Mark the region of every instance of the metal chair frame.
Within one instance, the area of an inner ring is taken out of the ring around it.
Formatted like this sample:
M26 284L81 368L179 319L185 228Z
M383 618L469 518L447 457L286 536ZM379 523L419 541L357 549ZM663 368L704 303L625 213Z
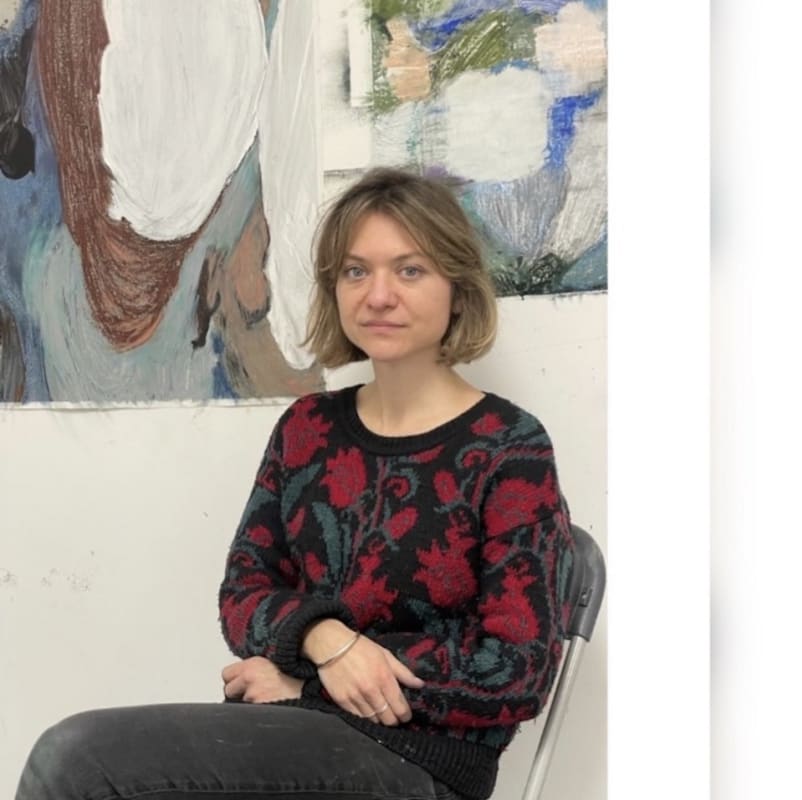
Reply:
M542 791L563 720L566 714L568 701L578 672L586 643L590 641L604 594L606 582L606 572L604 558L598 545L589 533L576 525L571 525L576 548L569 589L569 598L572 602L573 611L566 631L567 648L557 677L552 700L529 774L522 800L538 800Z

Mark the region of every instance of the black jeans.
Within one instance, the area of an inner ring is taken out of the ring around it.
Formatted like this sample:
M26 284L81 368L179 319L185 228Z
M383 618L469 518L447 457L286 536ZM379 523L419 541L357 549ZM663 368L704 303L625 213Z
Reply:
M354 729L336 715L271 704L221 703L217 704L174 704L104 709L81 713L63 720L42 735L31 752L20 780L15 800L103 800L139 798L150 800L185 800L189 798L251 800L459 800L459 796L432 778L425 770L409 762Z

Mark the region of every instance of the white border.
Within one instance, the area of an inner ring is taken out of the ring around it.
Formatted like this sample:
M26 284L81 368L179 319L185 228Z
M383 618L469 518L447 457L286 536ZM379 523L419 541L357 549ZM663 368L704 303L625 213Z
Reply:
M712 311L714 353L712 423L713 465L713 638L712 663L713 797L723 800L798 796L799 720L802 712L801 663L798 628L802 525L797 511L802 447L799 328L802 269L798 250L800 165L797 91L800 15L798 4L779 5L766 14L744 3L714 4L712 33L713 221Z
M692 799L709 797L709 212L708 11L703 3L685 9L668 5L618 0L609 6L610 122L610 168L609 331L610 335L609 580L609 798Z

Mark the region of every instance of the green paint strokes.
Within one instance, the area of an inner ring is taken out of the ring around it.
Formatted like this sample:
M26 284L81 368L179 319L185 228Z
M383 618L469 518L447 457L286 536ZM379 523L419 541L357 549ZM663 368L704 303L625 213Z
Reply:
M535 29L549 18L544 14L502 9L488 12L477 19L467 23L452 35L447 44L432 55L432 88L436 91L443 84L467 71L488 69L511 62L524 62L535 63ZM413 20L447 11L453 4L453 0L365 0L371 11L370 22L372 45L372 62L373 84L372 109L376 116L393 110L403 103L395 95L388 81L383 62L391 38L386 25L387 20L397 16Z
M534 259L517 256L505 259L500 265L496 258L491 258L491 275L493 279L497 296L504 296L560 293L560 282L571 265L553 253L547 253Z
M499 64L512 61L533 61L535 52L534 28L541 20L519 11L502 11L490 12L463 27L452 36L444 47L436 54L433 69L433 83L438 86L466 71L488 69Z
M403 16L409 19L417 19L436 16L450 9L454 4L454 0L366 0L372 14L384 20L397 16Z
M415 20L440 14L452 7L455 0L364 0L370 12L370 23L372 46L372 69L373 81L371 106L374 116L388 113L403 103L394 93L388 81L383 62L386 51L391 39L386 22L394 17L401 16L409 20Z
M383 62L384 56L391 37L383 19L374 14L370 22L372 46L372 74L373 78L372 95L372 112L377 115L386 113L399 106L401 102L394 93L388 81Z

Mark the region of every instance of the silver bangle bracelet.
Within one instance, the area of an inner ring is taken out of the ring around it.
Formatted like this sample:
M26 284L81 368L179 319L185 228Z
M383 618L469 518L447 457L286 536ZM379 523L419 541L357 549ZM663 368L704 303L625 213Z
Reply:
M360 638L360 632L356 632L353 638L340 648L328 658L315 666L319 670L329 665L342 656L355 645L356 641Z

